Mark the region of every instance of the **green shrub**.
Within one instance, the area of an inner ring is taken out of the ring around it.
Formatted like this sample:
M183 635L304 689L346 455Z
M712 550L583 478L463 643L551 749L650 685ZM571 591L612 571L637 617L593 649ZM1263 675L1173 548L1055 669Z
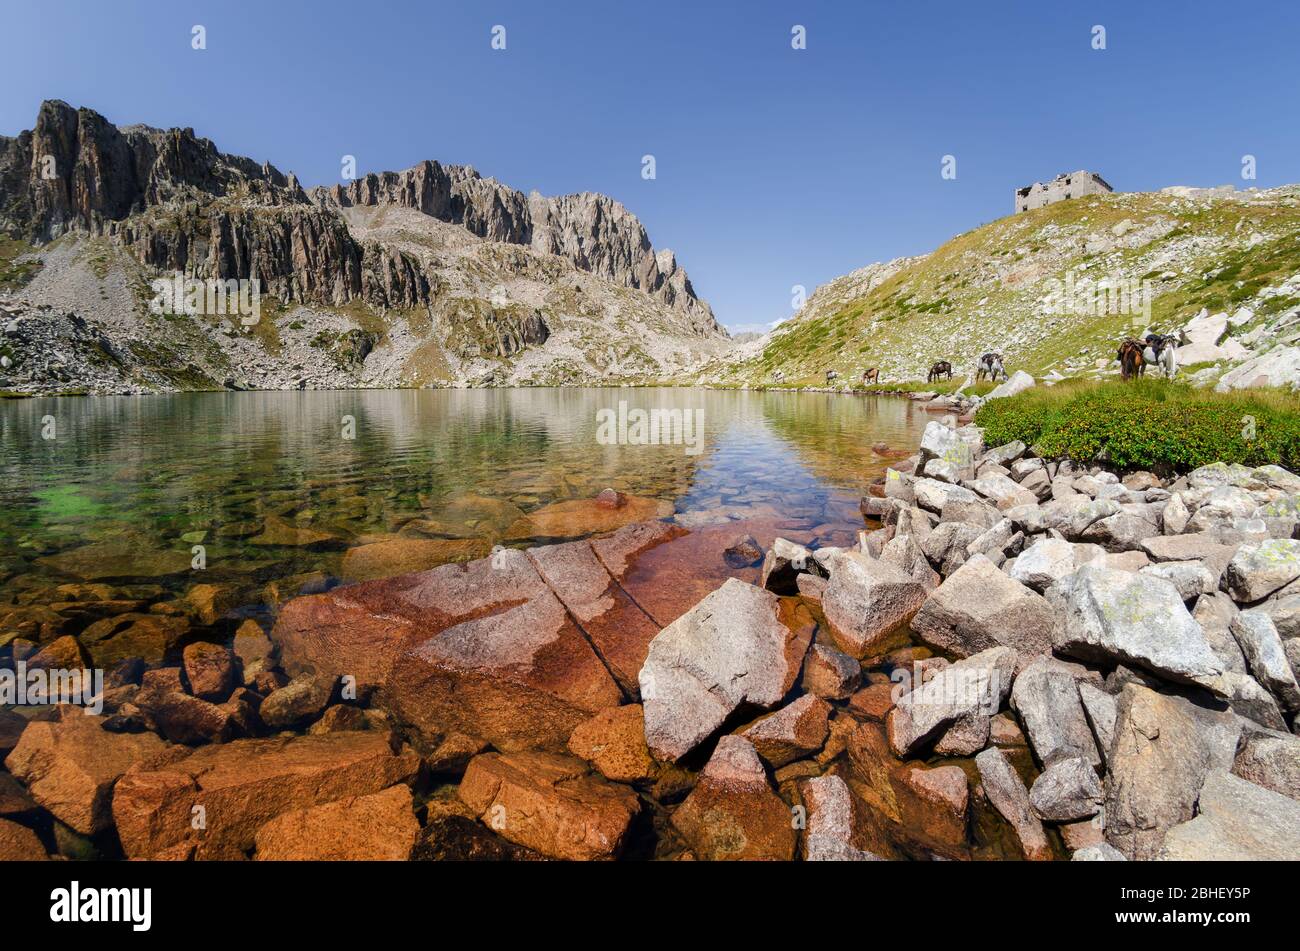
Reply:
M1106 464L1118 469L1170 469L1181 473L1217 461L1255 466L1273 463L1300 472L1300 398L1280 391L1250 391L1221 394L1160 380L1143 380L1131 383L1070 384L1049 388L1039 386L1013 397L994 400L981 406L974 421L983 428L986 444L995 446L1018 439L1032 446L1045 457Z

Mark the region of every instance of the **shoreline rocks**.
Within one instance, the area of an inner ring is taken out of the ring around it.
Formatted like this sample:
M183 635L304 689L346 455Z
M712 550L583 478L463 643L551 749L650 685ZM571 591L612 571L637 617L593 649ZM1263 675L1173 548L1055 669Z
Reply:
M105 679L103 717L72 709L0 718L15 810L48 813L80 835L118 841L128 859L706 859L828 860L1029 858L1086 860L1269 857L1291 842L1300 799L1299 570L1291 566L1297 520L1285 517L1300 480L1277 468L1212 466L1169 480L1040 459L1024 444L986 448L982 431L947 420L929 424L920 454L898 462L866 501L861 535L763 511L747 519L618 522L636 502L613 489L590 503L611 532L330 588L284 601L269 637L258 621L227 614L219 585L178 603L131 602L107 618L88 613L80 634L50 628L37 603L8 653L39 665L123 655ZM208 612L229 640L210 644L189 634L193 611ZM4 826L0 848L39 859L45 846ZM570 509L554 509L557 537L564 537ZM500 533L520 518L511 511L493 523ZM86 598L90 585L67 585L69 597Z

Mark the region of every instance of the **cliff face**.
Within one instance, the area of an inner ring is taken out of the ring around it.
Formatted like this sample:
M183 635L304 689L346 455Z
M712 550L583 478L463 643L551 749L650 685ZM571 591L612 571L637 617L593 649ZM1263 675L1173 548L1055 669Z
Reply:
M709 306L697 298L684 270L679 267L671 251L655 251L642 224L622 204L606 196L592 193L553 197L525 194L491 179L485 179L469 166L446 166L429 160L405 171L370 174L347 184L311 190L313 199L324 208L393 206L413 209L438 220L460 225L475 235L493 241L526 245L541 253L562 256L581 269L648 294L689 317L695 329L702 334L717 332L717 325Z
M428 364L413 377L469 381L552 380L545 352L564 362L560 380L663 372L700 355L692 342L725 347L726 335L670 251L655 250L639 220L614 199L590 193L550 198L516 191L469 168L426 161L405 171L370 174L346 184L303 191L294 175L224 152L189 129L119 128L92 111L49 100L41 106L34 129L0 139L0 233L32 246L43 275L24 291L32 308L44 302L72 313L95 306L85 288L66 275L79 264L63 244L94 249L96 277L114 286L100 294L138 297L151 278L178 271L199 279L259 280L262 292L282 304L277 314L304 307L361 320L377 342L357 377L382 364L382 383L410 382L409 361ZM112 323L129 330L138 300L112 300ZM408 313L412 325L386 332L390 312ZM290 330L279 325L266 333L267 347ZM327 319L318 329L337 334L347 329ZM124 269L121 281L104 277L104 269ZM270 375L266 385L283 385L289 377Z
M120 129L89 109L76 110L61 101L47 101L41 106L34 129L0 141L0 228L34 241L47 241L71 230L110 231L115 223L155 206L183 200L200 201L229 196L267 205L308 202L294 176L285 176L268 163L260 166L249 159L221 154L209 140L197 138L192 129L159 130L139 125Z
M227 155L189 129L158 130L140 125L119 129L97 113L54 100L43 103L33 130L0 141L0 230L40 243L74 230L121 236L143 264L222 279L259 277L270 292L296 300L339 305L358 296L381 307L428 304L429 281L420 279L413 263L402 256L368 253L351 239L335 211L345 207L389 205L413 209L491 241L527 245L542 253L562 256L584 271L645 292L687 316L701 334L719 331L708 305L700 301L670 252L656 254L641 223L616 200L590 193L551 198L519 192L467 168L428 161L401 172L385 172L305 194L295 177L242 157Z

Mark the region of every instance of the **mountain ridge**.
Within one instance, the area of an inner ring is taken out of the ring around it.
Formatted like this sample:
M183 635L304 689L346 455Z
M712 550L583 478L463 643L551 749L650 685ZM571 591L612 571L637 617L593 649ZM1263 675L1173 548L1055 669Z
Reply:
M34 128L0 140L0 231L7 236L0 280L1 301L21 323L48 305L121 339L106 361L87 351L66 376L90 373L90 390L150 390L233 385L259 388L639 381L662 378L727 345L727 335L670 250L655 249L639 219L614 198L589 192L550 198L513 189L472 169L427 160L400 172L371 173L341 185L304 189L294 174L221 150L191 130L114 125L97 112L52 99L42 104ZM140 312L145 285L170 271L208 280L257 280L272 312L271 321L243 331L262 345L251 353L227 341L232 324L216 322L215 344ZM26 352L21 334L9 346L10 384L43 386L41 355ZM191 367L181 377L159 362L128 357L153 336ZM359 334L367 341L336 360L330 339ZM398 231L387 226L404 211L415 213ZM287 341L293 351L282 361L278 347Z

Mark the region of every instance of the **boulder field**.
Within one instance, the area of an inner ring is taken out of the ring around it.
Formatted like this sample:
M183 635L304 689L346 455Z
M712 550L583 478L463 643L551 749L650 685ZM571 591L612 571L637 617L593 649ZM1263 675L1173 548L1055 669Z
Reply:
M121 661L106 680L101 716L68 706L0 720L9 784L0 787L4 847L16 857L43 858L71 836L102 855L160 859L728 859L868 861L902 859L1274 859L1300 855L1300 684L1300 478L1280 468L1210 465L1174 479L1144 472L1116 473L1037 457L1021 443L985 448L980 430L949 418L929 423L918 454L898 461L862 500L863 528L855 544L820 548L776 517L724 524L647 518L596 536L524 549L498 548L480 559L364 581L287 600L270 630L246 620L230 644L188 644L179 668Z

